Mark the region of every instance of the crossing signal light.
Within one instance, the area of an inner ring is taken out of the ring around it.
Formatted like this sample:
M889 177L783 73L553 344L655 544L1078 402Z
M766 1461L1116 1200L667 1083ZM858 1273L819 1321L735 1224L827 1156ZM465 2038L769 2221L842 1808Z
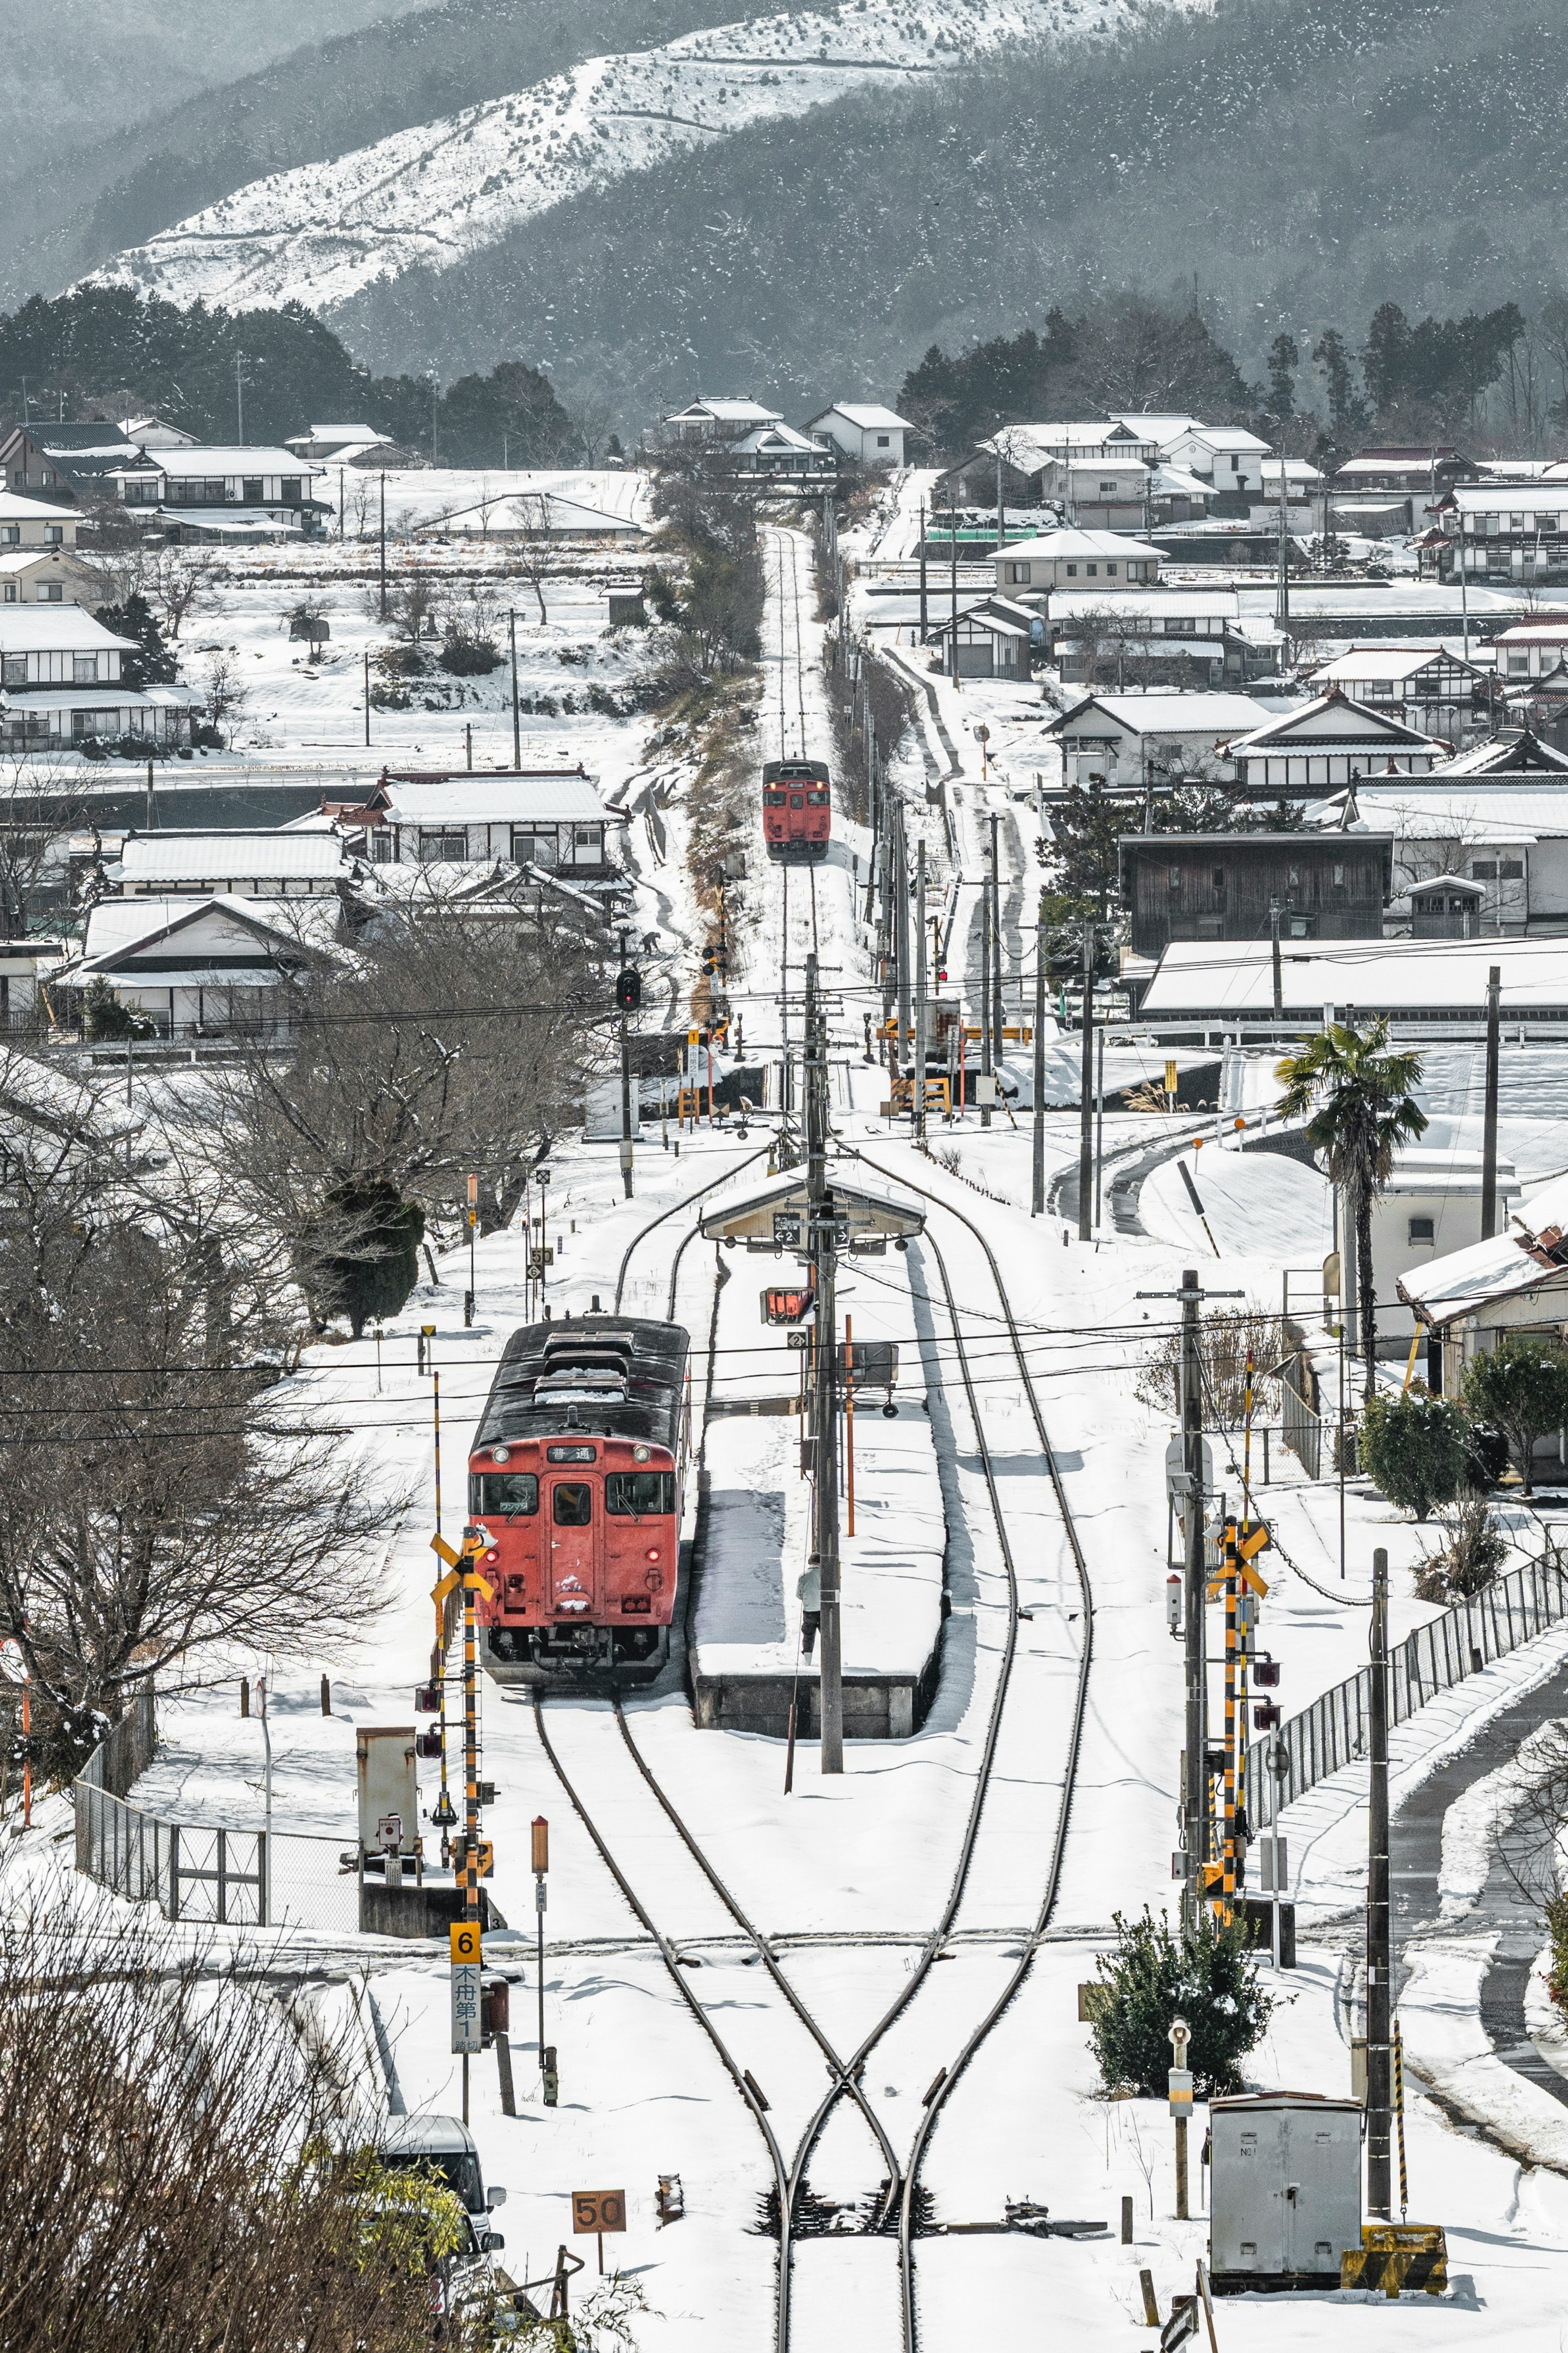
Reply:
M642 994L640 974L635 968L625 967L616 974L615 985L615 1000L619 1010L635 1011L640 1008Z
M718 944L710 943L705 945L702 953L701 968L705 976L713 976L718 969L721 951Z

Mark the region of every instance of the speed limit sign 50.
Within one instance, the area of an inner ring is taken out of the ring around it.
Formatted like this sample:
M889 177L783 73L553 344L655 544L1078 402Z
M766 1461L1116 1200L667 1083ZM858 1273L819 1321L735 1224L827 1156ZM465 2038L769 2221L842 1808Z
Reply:
M625 2191L617 2190L572 2193L573 2232L578 2235L625 2232L627 2226Z

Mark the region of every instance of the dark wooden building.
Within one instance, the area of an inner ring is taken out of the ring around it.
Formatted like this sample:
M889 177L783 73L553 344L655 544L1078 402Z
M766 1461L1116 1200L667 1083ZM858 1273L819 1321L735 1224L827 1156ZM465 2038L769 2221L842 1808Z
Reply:
M1279 900L1282 939L1380 938L1393 881L1393 838L1363 833L1255 832L1123 836L1120 844L1121 896L1131 920L1131 946L1139 955L1158 956L1172 942L1257 940L1269 937L1271 902Z

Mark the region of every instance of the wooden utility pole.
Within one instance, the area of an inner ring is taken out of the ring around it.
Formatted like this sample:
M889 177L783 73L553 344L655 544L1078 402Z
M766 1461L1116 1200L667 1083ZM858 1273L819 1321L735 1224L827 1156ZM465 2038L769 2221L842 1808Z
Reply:
M1368 1726L1370 1775L1366 1942L1367 2087L1366 2092L1367 2203L1369 2213L1386 2220L1391 2212L1392 2056L1391 2052L1391 1957L1388 1757L1387 1552L1380 1547L1373 1553L1373 1592L1371 1633L1371 1683Z
M1493 966L1489 971L1486 1008L1486 1028L1481 1217L1481 1239L1491 1239L1497 1231L1497 1179L1500 1021L1500 967Z
M826 1776L843 1773L843 1719L837 1503L836 1291L837 1249L834 1201L826 1177L828 1129L828 1082L826 1017L819 1003L817 961L815 952L807 957L805 974L805 1051L808 1239L815 1280L815 1355L812 1422L813 1545L819 1582L821 1772Z
M990 1003L991 997L992 920L992 902L989 890L983 876L981 884L982 943L982 971L979 1011L980 1017L981 1072L989 1078L993 1072ZM983 1103L981 1108L981 1127L988 1129L991 1124L991 1109L988 1103Z
M514 772L521 771L521 723L515 609L509 609L508 616L510 666L510 678Z
M993 813L990 818L990 862L991 926L993 944L992 1001L990 1015L994 1028L993 1069L999 1071L1004 1054L1004 987L1003 941L1000 909L999 884L998 816Z
M1281 1020L1283 1012L1282 989L1282 967L1280 942L1281 908L1278 896L1271 896L1269 905L1271 943L1272 988L1272 1008L1275 1021Z
M1044 1103L1045 1081L1045 1050L1044 1029L1047 975L1047 929L1042 911L1037 920L1037 966L1035 994L1033 1059L1032 1217L1044 1215L1046 1198Z
M926 847L923 838L917 845L915 910L918 931L915 978L915 1041L912 1107L912 1132L916 1141L923 1143L926 1133L925 1074L929 1040L929 1004L926 906Z
M1091 918L1083 924L1083 953L1079 1200L1079 1239L1089 1240L1092 1233L1093 1204L1093 967L1095 946L1095 926Z

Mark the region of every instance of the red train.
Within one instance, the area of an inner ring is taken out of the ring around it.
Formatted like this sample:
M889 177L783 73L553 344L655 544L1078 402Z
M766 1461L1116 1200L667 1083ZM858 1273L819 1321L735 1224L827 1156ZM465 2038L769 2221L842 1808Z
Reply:
M489 1538L479 1564L495 1599L479 1602L483 1664L498 1683L539 1684L650 1681L667 1662L677 1593L680 1519L689 1447L688 1333L677 1324L592 1314L582 1319L534 1324L514 1332L501 1358L469 1455L469 1515Z
M769 858L780 862L816 862L826 858L831 836L831 803L829 772L826 763L798 758L767 762L763 768L763 831Z

